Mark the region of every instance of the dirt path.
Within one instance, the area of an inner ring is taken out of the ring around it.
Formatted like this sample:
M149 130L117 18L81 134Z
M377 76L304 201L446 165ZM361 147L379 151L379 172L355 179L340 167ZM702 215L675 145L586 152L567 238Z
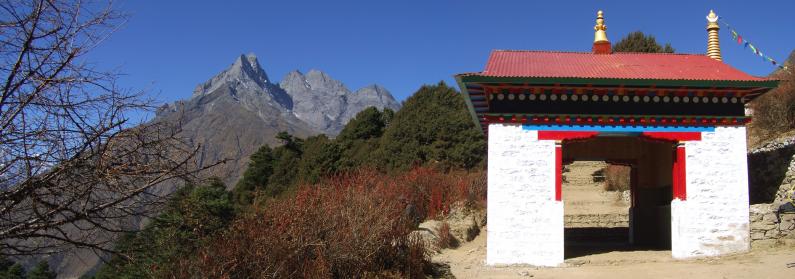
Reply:
M629 204L618 197L621 193L604 191L603 187L603 182L594 182L592 174L598 170L603 168L608 165L604 162L592 161L576 161L567 166L568 171L564 174L567 180L562 183L562 193L564 204L564 211L565 215L597 214L627 214Z
M524 266L492 267L485 266L486 248L486 233L485 228L472 242L464 243L456 249L447 249L433 258L435 262L449 264L452 272L458 279L477 278L589 278L630 279L673 278L677 279L698 278L795 278L795 246L784 247L772 249L755 249L748 253L707 259L689 260L673 260L669 251L630 251L635 248L626 244L626 225L622 228L590 228L603 230L608 235L587 231L582 231L591 237L588 241L576 243L573 239L565 251L568 257L562 267L552 268L539 268ZM601 183L593 182L592 173L605 166L605 162L575 162L568 166L567 180L562 186L565 216L592 216L587 218L606 218L615 214L626 220L629 203L621 199L617 199L616 192L605 192ZM605 223L597 220L585 222L590 225ZM567 228L576 225L567 223ZM579 235L570 235L574 240Z
M612 279L633 278L647 279L652 278L674 278L678 279L697 278L795 278L795 247L786 247L762 249L755 249L748 253L717 258L678 261L671 259L670 251L641 251L613 252L583 256L567 259L563 267L551 268L539 268L522 266L490 267L484 265L486 250L486 235L485 230L471 242L465 243L457 249L449 249L434 257L434 261L449 264L452 272L458 279L475 278L608 278ZM788 268L788 263L794 267Z

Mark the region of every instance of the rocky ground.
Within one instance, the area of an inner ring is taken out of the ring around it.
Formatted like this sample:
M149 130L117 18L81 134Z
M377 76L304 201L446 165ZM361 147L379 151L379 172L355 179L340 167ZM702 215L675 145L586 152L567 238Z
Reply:
M596 161L576 161L566 166L562 188L562 199L564 203L564 213L565 227L628 227L629 192L604 191L603 182L594 181L594 173L606 167L607 163Z
M635 278L795 278L795 239L755 241L752 250L746 253L713 258L686 260L673 260L670 250L644 250L629 246L626 242L626 215L629 204L625 194L604 191L601 184L592 180L591 173L605 166L603 162L575 162L567 167L566 180L562 186L566 222L567 234L566 258L563 266L552 268L541 268L526 266L513 266L493 267L485 265L486 251L486 239L485 214L481 211L456 210L447 218L422 223L420 232L434 251L433 260L441 270L437 277L448 278L608 278L612 279ZM751 217L759 219L752 224L752 233L766 228L764 234L781 226L795 224L795 215L782 217L788 222L772 222L770 211L763 208L752 208ZM440 249L437 244L439 240L439 228L445 221L449 224L451 236L455 238L456 246L446 249ZM579 231L588 235L589 239L585 242L576 242L579 235L570 233ZM599 227L596 237L592 231L581 231L586 227Z
M484 264L486 253L486 236L485 230L470 242L464 243L456 249L446 249L433 257L434 261L442 265L448 266L452 275L459 279L470 278L608 278L612 279L633 278L792 278L795 273L795 243L788 243L774 247L755 247L748 253L713 258L689 260L675 260L671 258L670 251L618 251L595 253L583 256L567 258L563 266L552 268L540 268L524 266L491 267Z

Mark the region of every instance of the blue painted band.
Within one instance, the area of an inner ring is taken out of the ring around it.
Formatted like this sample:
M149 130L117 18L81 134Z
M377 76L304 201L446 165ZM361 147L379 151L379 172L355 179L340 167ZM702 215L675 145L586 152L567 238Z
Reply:
M712 126L662 126L614 126L592 125L522 125L523 130L554 131L583 131L606 132L633 132L637 133L644 132L713 132L716 128Z

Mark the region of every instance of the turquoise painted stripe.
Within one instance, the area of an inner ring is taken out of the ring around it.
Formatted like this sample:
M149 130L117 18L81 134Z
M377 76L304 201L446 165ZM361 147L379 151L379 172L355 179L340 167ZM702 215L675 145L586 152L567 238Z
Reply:
M653 126L649 127L637 126L611 126L589 125L523 125L523 130L557 131L585 131L608 132L626 132L630 133L651 132L713 132L716 127L700 127L702 126L692 127L666 126Z

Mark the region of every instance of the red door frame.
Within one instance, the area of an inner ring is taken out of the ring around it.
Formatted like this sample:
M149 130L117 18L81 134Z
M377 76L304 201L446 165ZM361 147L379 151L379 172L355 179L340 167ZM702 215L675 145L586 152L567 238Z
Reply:
M687 200L686 169L686 151L683 143L686 141L701 141L701 132L642 132L641 137L654 140L660 140L674 143L676 145L673 156L672 177L672 199ZM563 166L562 149L562 142L568 140L585 139L598 136L599 131L538 131L538 140L555 140L555 201L562 201L562 170ZM636 175L636 171L632 170L632 174L631 183L632 191L636 190L634 184L637 183ZM635 201L633 196L632 201L634 207Z

